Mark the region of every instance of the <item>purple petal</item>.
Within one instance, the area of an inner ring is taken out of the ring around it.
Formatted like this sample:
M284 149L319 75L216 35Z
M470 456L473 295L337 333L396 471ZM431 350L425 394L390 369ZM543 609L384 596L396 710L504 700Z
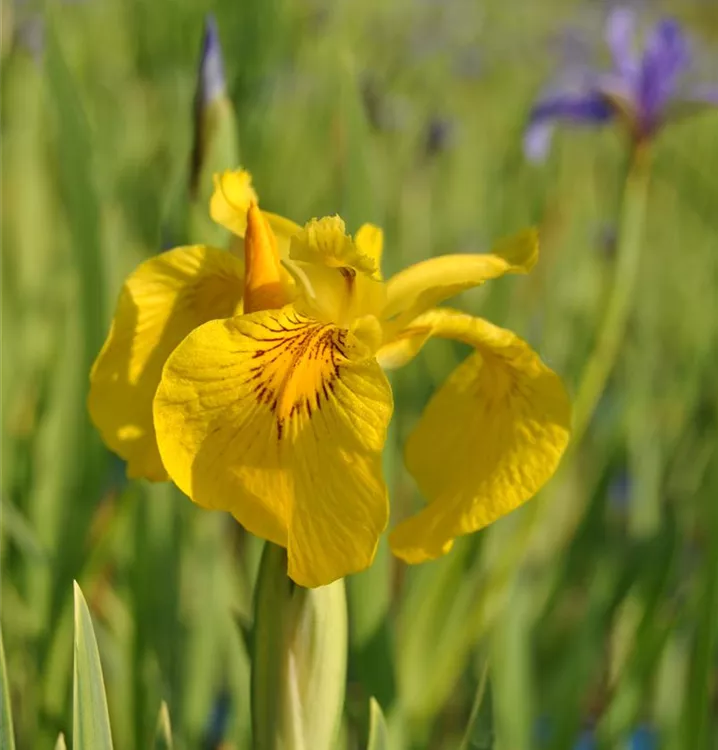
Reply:
M632 80L635 76L638 68L638 62L634 46L636 31L636 18L635 13L627 8L620 7L613 10L607 19L605 35L607 44L611 52L616 70L623 76Z
M527 159L534 163L540 163L546 160L549 150L554 128L553 122L543 122L529 126L524 134L523 145L524 153Z
M648 40L642 61L638 94L642 124L646 132L651 132L659 123L662 112L676 91L680 75L690 66L690 50L688 41L678 23L671 19L665 19L657 25Z
M200 62L198 98L201 103L206 105L225 95L226 88L223 59L216 19L210 13L206 18Z
M593 124L606 122L612 116L612 111L601 94L594 90L578 93L560 93L548 96L537 103L532 110L529 119L531 124L541 121L550 120L564 120L576 123Z
M542 161L547 154L554 123L561 121L577 124L601 124L609 120L613 114L612 108L598 91L591 90L578 93L561 93L548 96L538 102L533 108L529 117L529 123L524 136L524 152L530 161Z

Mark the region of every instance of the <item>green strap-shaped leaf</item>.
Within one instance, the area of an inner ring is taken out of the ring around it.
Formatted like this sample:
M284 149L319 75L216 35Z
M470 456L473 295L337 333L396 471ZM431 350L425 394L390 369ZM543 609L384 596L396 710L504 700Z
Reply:
M66 750L66 744L64 735L61 731L56 741L54 750Z
M0 632L0 750L14 750L15 746L9 689L2 636Z
M162 701L158 716L155 734L154 745L154 750L172 750L173 746L171 725L168 707L165 701Z
M74 647L73 731L73 750L112 750L112 741L101 664L90 613L79 585L74 582L74 624L75 628Z
M388 750L389 746L388 739L388 731L385 719L379 704L373 696L370 700L369 735L367 750Z

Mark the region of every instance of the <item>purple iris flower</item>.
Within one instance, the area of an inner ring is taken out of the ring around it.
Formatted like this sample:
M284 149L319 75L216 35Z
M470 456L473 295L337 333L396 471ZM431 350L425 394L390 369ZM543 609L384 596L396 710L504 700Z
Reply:
M197 97L201 104L208 105L217 99L226 95L226 85L222 53L216 19L210 13L206 18L200 60Z
M208 14L205 19L194 104L194 115L195 135L191 159L190 188L192 194L196 195L198 188L203 160L206 156L208 119L215 108L220 106L223 100L227 100L227 90L223 58L216 19L212 14Z
M608 16L605 35L613 63L610 71L584 71L581 75L554 87L537 101L531 111L524 141L524 151L531 161L541 161L547 153L554 125L558 122L598 125L620 117L627 126L635 142L651 138L667 119L712 105L718 107L718 87L705 84L692 86L686 82L685 75L691 67L690 45L679 24L674 19L663 19L656 24L647 36L642 54L638 54L634 46L636 35L636 15L626 8L617 8Z

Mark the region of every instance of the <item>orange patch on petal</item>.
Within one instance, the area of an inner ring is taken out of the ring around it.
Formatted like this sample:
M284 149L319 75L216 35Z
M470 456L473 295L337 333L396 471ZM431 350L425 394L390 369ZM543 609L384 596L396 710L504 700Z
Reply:
M268 334L254 339L260 346L266 344L266 348L259 349L252 354L256 363L250 369L252 381L257 381L253 388L258 403L268 405L275 416L278 439L286 435L288 430L301 429L305 421L330 398L342 364L348 361L345 349L347 332L330 325L317 323L298 315L283 319L289 326L274 320L273 325L263 324Z

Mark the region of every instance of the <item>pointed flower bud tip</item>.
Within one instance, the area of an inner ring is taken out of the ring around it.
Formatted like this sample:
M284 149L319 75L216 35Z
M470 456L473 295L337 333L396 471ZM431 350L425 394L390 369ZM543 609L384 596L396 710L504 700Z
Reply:
M268 222L254 201L250 201L247 217L247 228L245 238L245 285L244 306L245 312L253 312L261 310L281 308L288 301L282 281L282 274L276 239Z
M208 14L206 18L199 72L199 99L202 105L206 105L221 97L226 95L226 83L222 53L217 24L214 14Z

